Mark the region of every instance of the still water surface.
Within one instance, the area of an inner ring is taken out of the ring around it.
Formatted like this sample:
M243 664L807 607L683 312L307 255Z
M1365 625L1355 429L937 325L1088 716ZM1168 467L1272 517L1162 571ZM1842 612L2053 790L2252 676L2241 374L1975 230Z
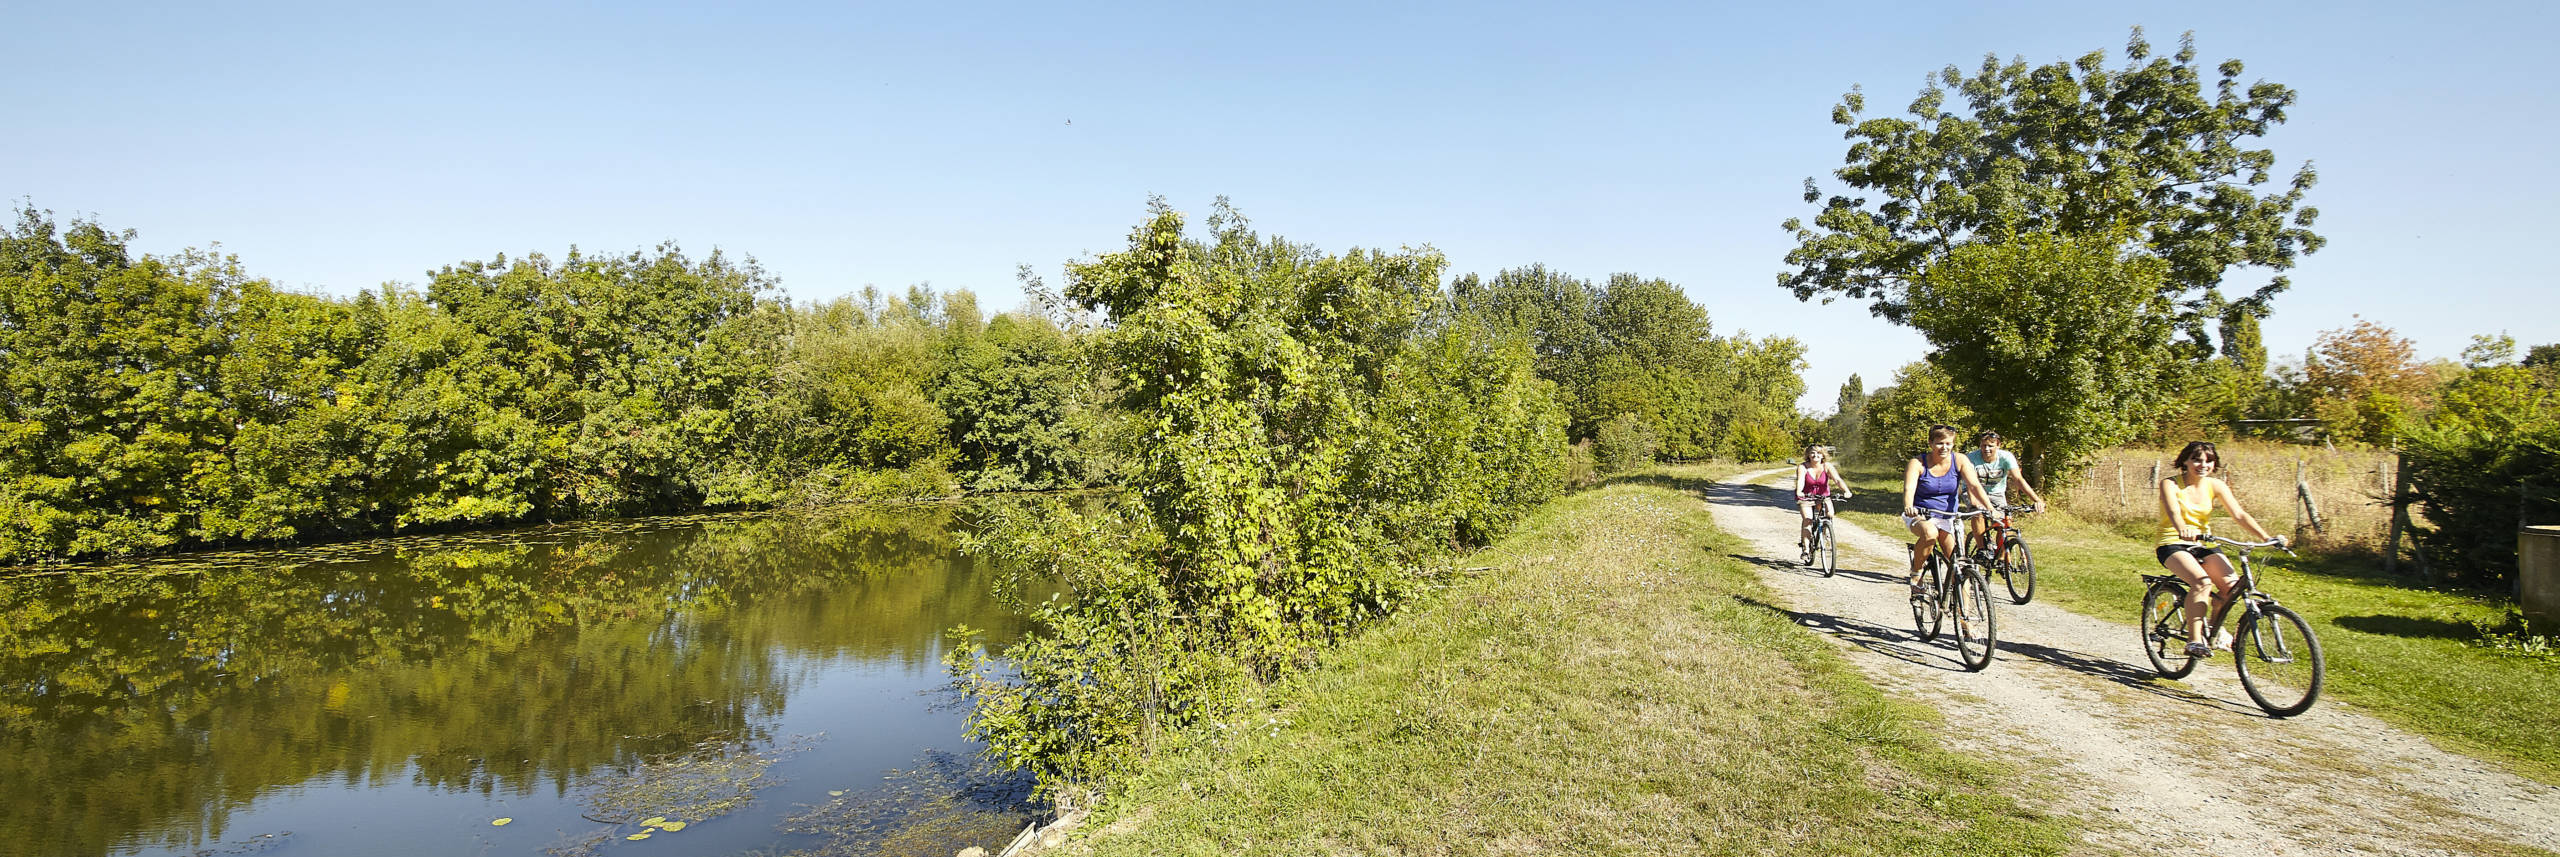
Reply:
M456 855L950 853L971 843L994 847L1031 817L1019 780L979 770L941 666L944 630L966 623L998 646L1021 634L1023 622L993 597L994 572L954 550L963 508L905 508L561 526L474 536L395 539L298 552L228 554L0 579L0 855Z

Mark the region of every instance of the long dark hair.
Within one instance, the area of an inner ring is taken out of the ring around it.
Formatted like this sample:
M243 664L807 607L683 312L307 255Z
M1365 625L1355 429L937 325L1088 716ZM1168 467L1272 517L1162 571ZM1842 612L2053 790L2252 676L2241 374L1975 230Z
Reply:
M2207 441L2194 441L2184 447L2173 462L2173 466L2180 471L2185 471L2196 461L2209 458L2219 465L2219 455L2214 443Z

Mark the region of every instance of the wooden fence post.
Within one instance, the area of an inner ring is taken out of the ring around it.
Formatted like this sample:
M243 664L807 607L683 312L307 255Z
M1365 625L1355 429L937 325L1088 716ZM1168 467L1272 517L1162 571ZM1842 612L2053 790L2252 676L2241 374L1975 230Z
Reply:
M2296 486L2301 508L2306 512L2310 527L2313 532L2320 532L2324 530L2316 504L2305 478L2305 463L2298 458L2297 463Z
M2393 486L2388 501L2391 508L2391 515L2388 532L2384 568L2386 574L2396 574L2402 534L2407 515L2406 508L2408 488L2404 456L2395 456L2393 463Z

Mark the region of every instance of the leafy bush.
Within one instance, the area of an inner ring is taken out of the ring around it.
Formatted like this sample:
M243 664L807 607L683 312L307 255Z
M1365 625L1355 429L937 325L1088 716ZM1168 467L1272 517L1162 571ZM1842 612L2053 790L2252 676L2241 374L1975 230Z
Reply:
M1146 434L1130 448L1121 488L1089 514L1051 503L1044 512L1002 516L975 546L1075 593L1034 607L1043 632L1005 651L1001 662L965 646L950 663L976 702L970 729L1009 764L1038 772L1044 792L1065 796L1125 773L1169 732L1233 709L1245 678L1275 676L1363 622L1390 612L1424 579L1420 558L1484 539L1555 489L1563 420L1548 384L1535 376L1525 341L1435 311L1441 258L1431 252L1324 254L1256 234L1221 203L1205 240L1186 240L1181 216L1161 207L1133 232L1128 250L1070 266L1069 299L1109 313L1112 324L1093 340L1096 364L1119 382L1119 406Z
M2521 514L2529 523L2560 522L2560 459L2560 382L2552 372L2513 366L2475 368L2445 389L2443 404L2426 425L2406 428L2402 434L2403 457L2412 494L2433 526L2419 531L2419 538L2453 579L2487 587L2511 580L2516 570L2516 529Z
M1596 470L1601 473L1622 473L1653 464L1662 445L1660 434L1649 422L1632 413L1622 413L1600 425L1594 439L1593 453Z
M1801 448L1794 433L1775 425L1755 420L1735 423L1727 446L1735 460L1753 462L1780 461L1800 453ZM1815 421L1814 426L1822 425Z

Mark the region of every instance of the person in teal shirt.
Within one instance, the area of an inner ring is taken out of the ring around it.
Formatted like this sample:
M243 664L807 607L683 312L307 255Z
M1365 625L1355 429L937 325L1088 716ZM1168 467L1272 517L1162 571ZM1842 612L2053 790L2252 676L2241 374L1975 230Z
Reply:
M1978 448L1964 453L1966 465L1973 471L1995 508L2008 505L2006 490L2013 482L2031 503L2032 511L2041 512L2045 502L2028 483L2014 454L2002 448L2002 440L1998 432L1986 430L1977 436ZM1968 535L1979 537L1986 524L1982 518L1967 520Z
M2041 512L2045 502L2028 483L2014 454L2002 448L2002 438L1997 432L1985 430L1977 436L1978 449L1965 452L1966 463L1971 467L1990 500L1996 505L2007 505L2006 492L2008 486L2014 482L2036 510Z

